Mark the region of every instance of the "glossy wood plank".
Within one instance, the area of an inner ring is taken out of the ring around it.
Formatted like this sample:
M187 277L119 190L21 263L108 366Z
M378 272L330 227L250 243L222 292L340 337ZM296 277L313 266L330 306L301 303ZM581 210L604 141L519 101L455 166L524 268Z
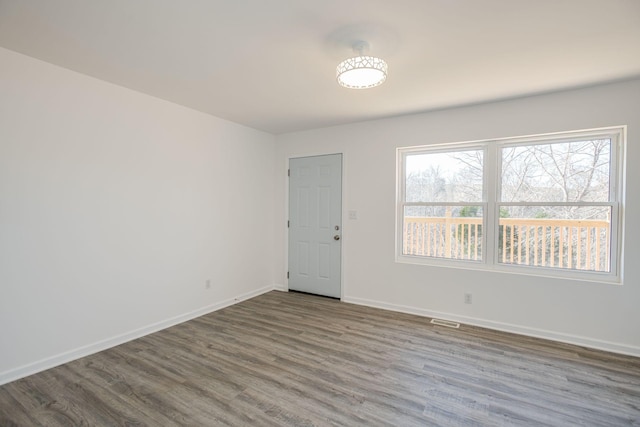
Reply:
M606 426L640 425L640 359L527 337L462 325L458 330L431 325L426 318L343 303L335 300L296 293L273 292L102 352L0 387L0 426L136 425L163 426L183 425L282 426L376 425L383 426L467 425Z

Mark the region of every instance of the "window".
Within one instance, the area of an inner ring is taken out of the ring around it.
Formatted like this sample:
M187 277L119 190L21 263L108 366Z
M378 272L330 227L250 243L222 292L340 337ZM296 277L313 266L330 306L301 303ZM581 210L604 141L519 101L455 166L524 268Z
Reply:
M624 127L478 142L404 148L398 149L398 218L397 261L489 269L606 281L619 281L619 236L621 232L621 180Z

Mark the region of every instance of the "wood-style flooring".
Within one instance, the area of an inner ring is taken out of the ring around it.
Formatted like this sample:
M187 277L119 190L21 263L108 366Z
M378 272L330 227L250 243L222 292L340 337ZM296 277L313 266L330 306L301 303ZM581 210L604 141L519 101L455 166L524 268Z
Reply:
M0 387L0 426L150 425L239 426L491 426L514 425L547 426L611 426L640 425L640 359L463 325L457 330L431 325L426 318L365 307L298 293L272 292L165 330Z

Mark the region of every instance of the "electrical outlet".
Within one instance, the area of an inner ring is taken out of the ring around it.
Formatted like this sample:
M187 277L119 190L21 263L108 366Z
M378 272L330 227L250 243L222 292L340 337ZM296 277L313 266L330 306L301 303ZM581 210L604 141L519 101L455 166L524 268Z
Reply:
M207 281L206 279L205 288L206 289L210 289L211 287L211 281L209 278Z
M464 296L464 303L467 304L472 304L472 294L470 293L465 293Z

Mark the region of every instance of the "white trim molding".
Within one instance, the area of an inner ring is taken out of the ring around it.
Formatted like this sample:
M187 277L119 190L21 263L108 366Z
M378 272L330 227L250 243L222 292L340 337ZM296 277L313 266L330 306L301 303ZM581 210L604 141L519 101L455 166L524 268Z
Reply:
M289 290L287 285L283 284L277 284L279 283L275 284L274 283L273 290L275 290L284 292L288 292Z
M353 297L345 297L343 301L349 303L403 313L417 315L423 317L443 319L469 325L475 326L532 337L581 346L625 355L640 357L640 347L618 343L581 336L534 328L513 324L494 321L442 312L434 311L415 307L395 304L372 300Z
M5 384L48 369L91 355L159 331L210 313L274 290L274 286L267 286L262 288L233 297L159 322L119 335L68 351L13 369L0 373L0 385Z

